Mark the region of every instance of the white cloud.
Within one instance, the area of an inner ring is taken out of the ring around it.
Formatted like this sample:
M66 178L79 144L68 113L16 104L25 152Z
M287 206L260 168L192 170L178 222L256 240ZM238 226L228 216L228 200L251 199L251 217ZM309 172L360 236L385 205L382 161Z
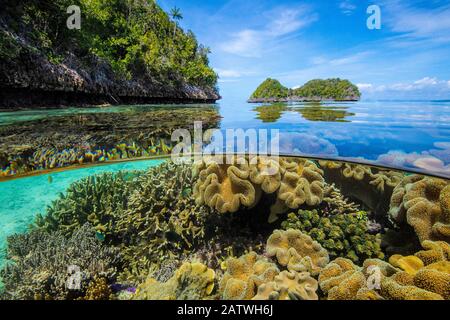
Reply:
M383 85L375 86L371 84L357 84L361 91L371 92L394 91L418 91L427 89L444 90L449 86L449 81L444 80L440 80L435 77L424 77L424 78L408 83L396 83L388 85Z
M225 42L220 46L223 51L240 56L252 58L261 57L263 51L263 47L267 47L270 42L306 27L318 19L317 15L304 6L297 7L299 8L276 9L266 14L270 20L262 29L253 29L249 28L241 30L231 35L231 39Z
M410 4L406 4L405 1L396 0L382 1L382 7L383 19L392 31L406 34L411 37L418 38L430 38L438 42L450 42L450 6L448 3L444 5L436 5L432 8L423 8L415 7Z
M373 85L368 83L358 83L357 86L360 90L368 90L373 88Z
M344 0L339 4L339 8L340 8L342 13L346 15L351 15L357 7L352 2L348 0Z

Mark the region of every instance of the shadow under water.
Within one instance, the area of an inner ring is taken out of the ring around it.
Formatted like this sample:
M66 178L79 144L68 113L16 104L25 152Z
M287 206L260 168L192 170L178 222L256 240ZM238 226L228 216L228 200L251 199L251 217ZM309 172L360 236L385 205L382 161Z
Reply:
M294 157L274 158L236 155L226 164L221 163L226 157L204 158L198 162L173 163L168 161L144 171L122 172L109 172L85 178L72 184L34 219L34 224L26 233L8 237L6 266L0 273L4 286L2 299L225 299L287 299L314 300L449 299L450 180L355 163ZM76 290L66 287L67 269L75 256L79 270L83 274ZM19 178L7 183L21 183Z

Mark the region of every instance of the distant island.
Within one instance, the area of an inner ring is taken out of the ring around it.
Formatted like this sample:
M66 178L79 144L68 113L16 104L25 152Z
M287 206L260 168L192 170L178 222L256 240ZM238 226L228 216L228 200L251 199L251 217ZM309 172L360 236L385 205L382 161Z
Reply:
M359 101L361 94L357 86L351 83L350 81L337 78L323 80L319 79L311 80L304 85L298 88L290 89L282 85L278 80L274 79L268 78L258 87L248 100L249 103L263 103L296 101L301 102L334 101Z

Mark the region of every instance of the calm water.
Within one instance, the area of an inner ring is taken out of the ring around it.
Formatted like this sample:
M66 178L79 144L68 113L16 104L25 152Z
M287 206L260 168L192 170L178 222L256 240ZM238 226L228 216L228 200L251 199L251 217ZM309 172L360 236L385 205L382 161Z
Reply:
M280 153L332 158L348 159L406 169L411 169L450 177L450 101L365 101L352 103L300 104L248 104L241 101L229 101L223 100L215 106L223 118L219 129L280 129ZM56 173L52 173L53 182L49 184L48 175L43 175L9 181L0 183L0 247L2 247L8 234L24 231L36 213L43 212L50 203L74 181L99 172L110 171L144 169L160 163L160 161L138 161ZM119 106L100 108L24 111L9 113L0 113L0 125L5 126L19 122L39 120L45 117L55 117L81 113L132 112L142 112L153 108L178 107L177 106Z

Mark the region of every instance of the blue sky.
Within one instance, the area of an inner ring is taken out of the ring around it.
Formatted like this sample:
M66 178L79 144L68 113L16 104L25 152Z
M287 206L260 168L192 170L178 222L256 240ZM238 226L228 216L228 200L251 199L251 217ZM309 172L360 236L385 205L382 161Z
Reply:
M450 99L450 2L446 0L373 0L324 0L320 1L266 0L157 0L166 11L175 6L180 7L185 18L179 23L183 28L193 30L200 42L210 47L212 51L210 58L212 67L220 74L219 87L224 98L246 99L261 81L268 77L278 78L287 87L296 87L311 79L336 77L347 78L359 86L365 99ZM368 5L377 4L381 9L381 30L369 30L366 25Z

